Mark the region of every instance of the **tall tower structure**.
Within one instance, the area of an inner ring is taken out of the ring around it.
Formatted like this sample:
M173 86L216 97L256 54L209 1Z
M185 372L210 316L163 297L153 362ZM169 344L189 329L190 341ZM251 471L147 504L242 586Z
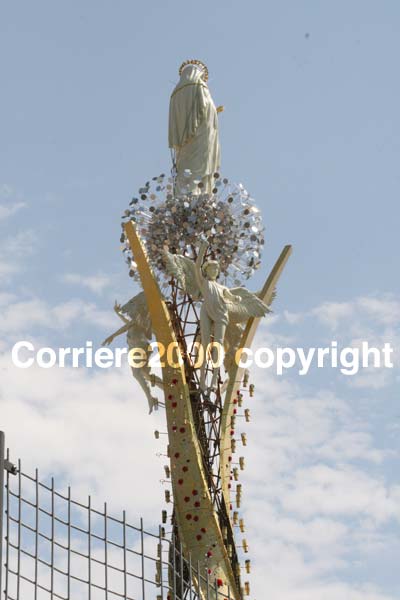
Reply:
M250 420L250 412L244 401L255 392L241 361L241 349L250 347L261 318L269 313L279 278L291 252L291 246L285 246L259 292L249 292L247 282L260 266L264 243L264 230L261 214L254 201L243 185L234 183L220 174L220 149L218 131L218 114L222 109L215 107L207 83L209 70L200 60L188 60L179 69L180 80L170 96L169 141L172 157L172 175L161 174L146 182L132 199L123 217L121 241L130 276L140 284L143 291L123 306L115 306L124 323L123 327L105 341L109 343L118 333L127 332L129 345L136 350L138 360L132 371L148 398L150 411L160 403L165 407L168 441L168 463L164 468L172 489L165 491L167 508L163 513L163 522L170 521L175 544L203 578L198 579L199 597L208 598L204 580L211 581L219 597L239 600L250 593L248 578L250 562L241 514L242 488L240 473L245 464L239 449L248 442L242 426ZM148 361L150 352L148 345L153 336L158 341L160 375L154 373ZM187 581L173 581L177 574L171 569L170 589L180 588L184 592ZM156 401L156 386L163 392L162 402Z

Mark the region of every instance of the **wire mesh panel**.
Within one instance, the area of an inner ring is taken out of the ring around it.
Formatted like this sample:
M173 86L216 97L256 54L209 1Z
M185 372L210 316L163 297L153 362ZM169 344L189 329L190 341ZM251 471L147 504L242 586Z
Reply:
M41 480L37 470L32 474L24 473L20 460L15 467L10 461L8 454L0 457L1 475L6 474L4 484L0 480L0 514L3 518L2 553L2 591L4 600L118 600L193 600L230 599L218 592L218 583L209 581L207 570L201 571L198 565L192 565L190 557L185 557L181 548L177 548L174 540L166 539L164 528L153 531L144 530L142 519L134 525L127 521L125 511L119 516L109 514L106 502L101 509L93 507L90 495L84 503L75 499L70 488L62 492L56 488L54 480Z

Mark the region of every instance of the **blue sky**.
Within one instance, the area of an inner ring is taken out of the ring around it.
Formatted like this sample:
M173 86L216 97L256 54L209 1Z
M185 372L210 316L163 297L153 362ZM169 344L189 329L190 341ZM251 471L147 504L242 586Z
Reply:
M194 56L208 63L213 100L226 108L220 118L223 174L246 185L264 214L267 241L263 265L250 287L258 289L284 244L292 243L295 249L280 283L273 317L260 334L259 343L319 344L335 338L342 344L360 340L388 341L398 348L400 317L398 259L400 122L398 110L399 84L398 73L400 5L394 1L209 2L38 2L1 3L0 60L3 84L0 101L0 272L2 315L0 319L3 378L1 422L16 452L47 472L59 472L85 494L93 487L99 498L132 504L102 445L105 436L112 448L118 439L148 485L149 496L134 508L155 521L163 507L152 431L160 416L147 418L145 407L127 373L16 372L9 364L9 350L14 342L26 336L39 344L69 345L92 339L98 343L118 325L111 311L115 299L126 300L136 291L126 273L119 247L120 218L132 194L149 178L170 168L167 134L168 101L181 61ZM255 463L247 478L249 506L267 516L262 532L253 524L259 567L253 575L259 598L265 588L265 563L271 564L268 582L273 600L347 599L390 600L400 597L400 580L395 571L400 517L398 367L394 371L363 374L351 381L325 370L300 379L293 373L280 380L255 372L262 390L250 460ZM68 462L65 449L66 423L85 465L78 475ZM335 511L324 498L327 489L338 502L344 494L355 499ZM145 465L134 456L138 438L149 458ZM53 449L52 457L35 443L39 433ZM303 432L292 421L292 414L306 418ZM361 499L371 493L377 500L366 507ZM85 430L90 430L91 448L84 446ZM310 488L321 501L310 504ZM332 531L331 539L319 537L320 531ZM314 507L314 514L305 514L304 503ZM281 573L280 564L286 564L290 573Z

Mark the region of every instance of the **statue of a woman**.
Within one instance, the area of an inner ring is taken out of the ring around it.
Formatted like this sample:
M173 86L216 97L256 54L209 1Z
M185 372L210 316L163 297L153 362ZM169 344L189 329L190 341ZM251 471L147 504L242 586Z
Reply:
M169 147L175 152L176 182L176 190L178 194L197 191L210 192L213 174L220 168L220 152L217 114L223 107L216 108L211 96L207 85L208 73L207 67L199 60L190 60L182 64L179 71L180 79L172 93L170 100L169 117ZM199 189L195 181L203 181L203 188Z

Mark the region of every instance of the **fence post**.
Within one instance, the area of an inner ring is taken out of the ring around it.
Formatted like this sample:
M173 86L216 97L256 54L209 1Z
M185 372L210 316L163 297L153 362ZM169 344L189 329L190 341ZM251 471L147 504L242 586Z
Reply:
M2 587L3 557L3 524L4 502L4 481L5 459L5 437L4 432L0 431L0 595L1 597L3 592Z
M141 567L142 589L142 600L145 600L145 592L146 588L145 583L145 560L144 555L145 551L144 546L144 537L143 518L141 518L140 521L140 528L141 550Z

